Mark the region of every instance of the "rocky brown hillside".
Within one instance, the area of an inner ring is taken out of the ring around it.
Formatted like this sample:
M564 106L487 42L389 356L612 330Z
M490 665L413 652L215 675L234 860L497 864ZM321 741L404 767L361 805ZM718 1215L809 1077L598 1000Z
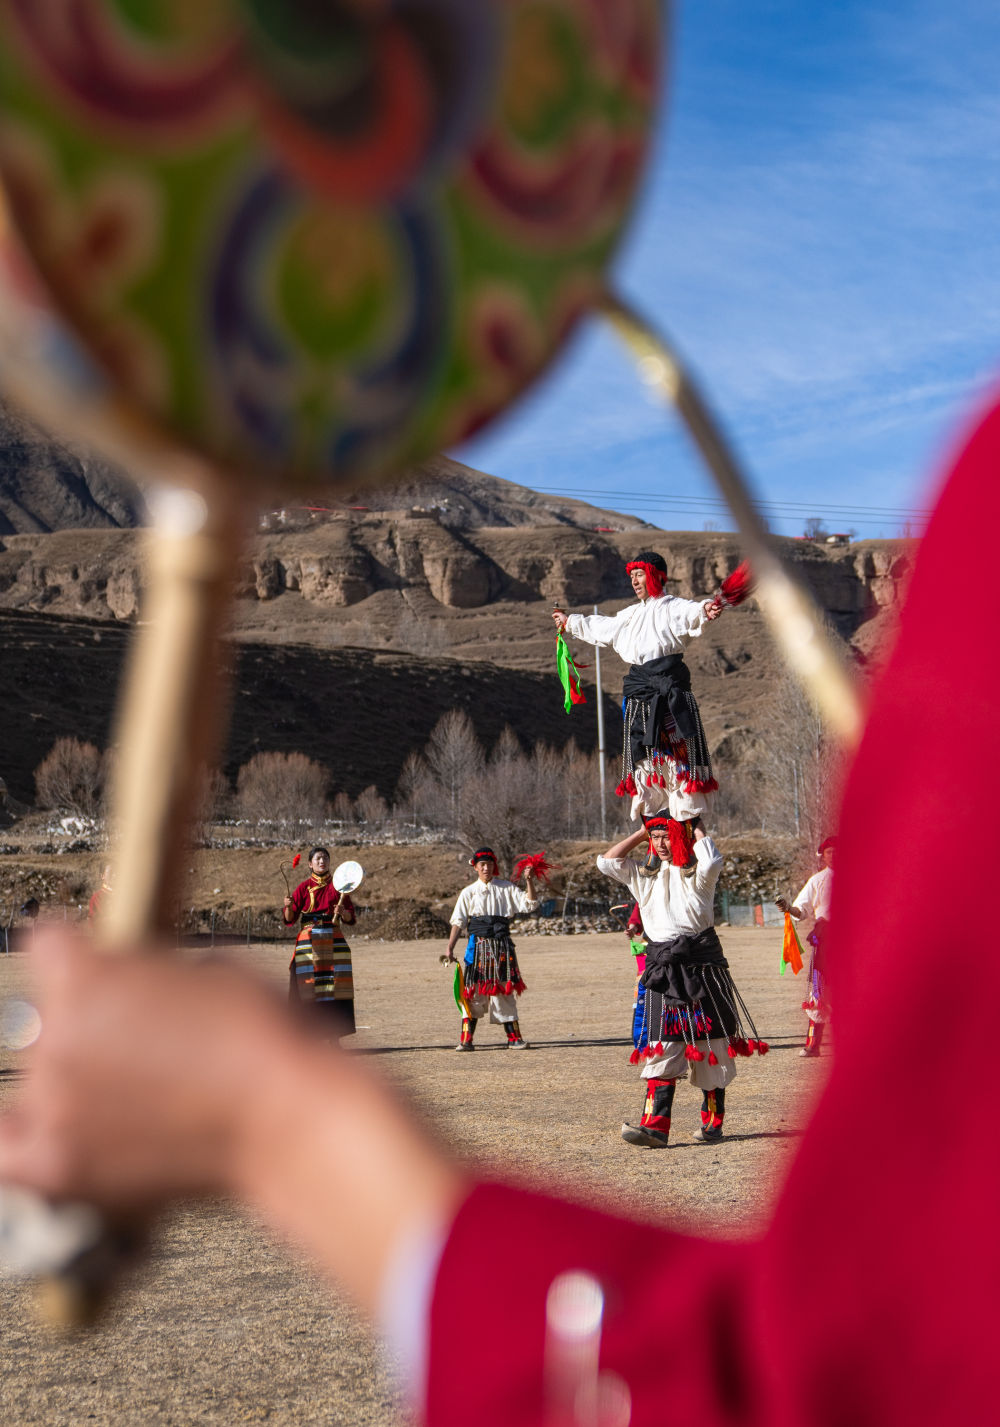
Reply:
M688 597L707 596L740 559L736 538L727 534L659 531L574 501L551 500L440 458L428 464L430 485L403 484L376 496L385 509L289 510L270 514L244 560L232 611L236 697L226 768L230 774L256 750L303 751L336 769L337 786L353 796L372 782L389 797L409 750L421 746L442 711L467 708L487 745L508 721L526 745L541 740L560 745L573 735L584 749L595 745L594 705L564 716L553 671L552 605L613 613L631 597L623 566L642 547L661 550L670 567L669 591ZM115 684L129 627L141 614L143 535L134 529L89 529L0 534L0 676L5 712L0 772L16 799L32 798L31 772L58 736L71 733L106 746ZM726 773L757 760L773 738L785 677L759 613L752 602L718 621L690 646L689 657L710 740ZM867 541L840 547L784 539L781 548L860 665L870 664L885 649L913 553L905 542ZM617 746L619 724L614 708L623 668L610 652L602 668L610 752ZM594 650L578 649L586 686L594 681Z
M234 620L236 638L256 641L393 648L490 660L514 667L541 669L551 666L551 628L546 617L553 604L584 610L598 602L605 613L620 609L630 596L623 566L641 547L654 546L668 559L670 592L692 598L709 594L740 559L735 536L678 532L599 532L568 526L452 529L427 512L367 513L328 518L306 530L261 533L248 553L236 592ZM133 620L138 615L142 582L141 534L125 531L75 530L46 535L11 535L0 538L0 608L116 622ZM834 549L808 541L782 540L779 544L843 639L853 642L862 661L876 642L867 626L896 606L912 559L907 542L866 541Z

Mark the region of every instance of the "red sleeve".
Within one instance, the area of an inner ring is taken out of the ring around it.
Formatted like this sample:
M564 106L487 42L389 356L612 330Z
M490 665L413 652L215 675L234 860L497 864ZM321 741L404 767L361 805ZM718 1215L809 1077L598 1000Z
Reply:
M844 796L828 947L834 1045L833 1068L763 1239L743 1246L690 1239L507 1188L479 1186L458 1215L441 1262L432 1306L427 1415L429 1427L466 1423L548 1427L542 1374L545 1295L558 1272L579 1267L601 1278L609 1302L601 1364L625 1379L632 1397L632 1427L674 1422L693 1427L819 1427L928 1427L990 1418L996 1390L992 1349L1000 1324L996 1285L1000 1280L1000 1139L994 1131L992 1052L1000 994L1000 957L989 929L969 924L967 890L994 885L1000 756L996 735L1000 674L989 579L958 598L972 533L1000 529L1000 413L991 412L961 458L922 544L896 648L877 688L868 726ZM666 1194L677 1150L658 1152Z
M294 925L301 914L306 901L308 882L304 882L299 884L291 894L291 909L282 909L283 918L288 926ZM289 910L292 914L290 920L286 915Z
M481 1183L461 1208L442 1257L433 1300L426 1419L429 1427L556 1427L566 1427L546 1401L543 1371L546 1295L557 1274L583 1269L600 1280L606 1296L600 1367L622 1376L632 1393L632 1424L684 1423L694 1427L713 1427L724 1419L712 1410L712 1399L724 1394L743 1403L753 1394L754 1368L733 1331L740 1317L740 1286L749 1283L749 1248L700 1241L510 1187ZM719 1357L724 1344L728 1364L721 1380Z

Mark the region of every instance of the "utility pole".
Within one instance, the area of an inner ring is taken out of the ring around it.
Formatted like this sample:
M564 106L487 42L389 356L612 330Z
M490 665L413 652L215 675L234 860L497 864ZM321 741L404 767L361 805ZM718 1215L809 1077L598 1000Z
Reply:
M606 791L605 758L606 752L601 677L600 646L595 644L595 675L599 753L599 781L602 840L606 840ZM593 609L594 615L598 614L598 607L595 603Z

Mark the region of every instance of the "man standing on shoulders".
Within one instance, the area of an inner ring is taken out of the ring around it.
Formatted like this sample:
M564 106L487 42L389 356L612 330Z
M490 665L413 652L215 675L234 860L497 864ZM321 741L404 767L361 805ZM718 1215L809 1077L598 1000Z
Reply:
M636 899L647 939L646 963L641 980L646 989L644 1023L631 1063L645 1062L641 1074L647 1088L640 1125L622 1124L621 1136L627 1143L650 1148L667 1148L676 1082L690 1075L692 1084L703 1092L700 1127L692 1137L706 1144L722 1139L726 1088L736 1075L735 1056L766 1052L732 979L714 927L714 895L723 860L699 820L678 821L663 814L648 818L645 828L617 843L596 860L599 871L622 882ZM648 837L651 851L662 861L655 879L642 876L643 864L628 854Z
M518 913L534 911L538 905L537 890L531 868L526 873L526 892L508 880L500 879L497 858L490 847L481 847L468 860L476 872L476 880L461 891L453 911L447 952L448 962L456 962L455 947L460 937L468 934L468 942L456 984L463 1014L460 1041L455 1050L468 1053L474 1050L473 1036L478 1019L488 1012L491 1021L505 1026L508 1048L527 1048L519 1027L516 999L526 988L519 971L514 943L510 937L510 918Z
M828 926L833 883L833 865L836 837L826 837L816 851L823 864L822 869L810 877L792 904L782 897L774 901L780 910L796 919L813 918L814 925L807 939L812 949L809 972L809 997L802 1003L808 1019L806 1042L799 1054L806 1057L819 1057L826 1022L829 1017L829 1003L825 995L825 943Z

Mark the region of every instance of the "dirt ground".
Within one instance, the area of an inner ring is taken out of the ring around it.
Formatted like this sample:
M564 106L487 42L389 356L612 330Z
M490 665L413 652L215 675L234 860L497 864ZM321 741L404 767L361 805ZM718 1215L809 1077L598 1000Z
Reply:
M619 1136L621 1121L639 1116L642 1096L635 1069L628 1064L632 961L620 934L523 939L519 957L528 988L520 1012L529 1052L508 1052L497 1027L479 1026L476 1055L455 1056L458 1020L438 942L354 943L359 1034L345 1043L412 1099L461 1157L573 1196L593 1196L614 1207L715 1235L750 1235L765 1221L829 1062L802 1060L802 978L778 978L779 932L727 928L721 933L736 979L772 1052L744 1062L727 1102L726 1141L706 1148L693 1141L701 1095L686 1084L677 1087L672 1148L653 1152L624 1145ZM159 1226L147 1267L120 1297L101 1330L75 1339L59 1340L37 1322L26 1286L0 1280L4 1341L0 1420L25 1427L88 1423L164 1427L186 1424L397 1424L402 1400L387 1358L356 1313L265 1233L226 1203L180 1206ZM284 990L288 951L270 944L233 953ZM30 953L0 957L0 996L21 995L30 985ZM23 1068L17 1055L0 1048L0 1107L13 1105ZM489 1293L491 1271L484 1258L474 1277L474 1291ZM335 1232L349 1232L328 1206L317 1206Z

